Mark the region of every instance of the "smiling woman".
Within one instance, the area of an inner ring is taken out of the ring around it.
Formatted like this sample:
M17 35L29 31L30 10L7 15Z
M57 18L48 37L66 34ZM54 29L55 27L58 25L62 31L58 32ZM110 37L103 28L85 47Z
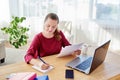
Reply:
M59 19L57 15L58 14L52 13L48 13L45 18L43 28L44 28L43 31L35 35L35 36L26 54L24 58L25 58L26 63L30 63L30 64L39 66L40 67L44 70L44 69L48 69L50 65L47 63L42 63L42 61L38 61L38 56L41 57L49 56L51 55L58 54L60 52L61 48L66 46L70 45L69 41L66 39L62 31L58 30L58 27Z

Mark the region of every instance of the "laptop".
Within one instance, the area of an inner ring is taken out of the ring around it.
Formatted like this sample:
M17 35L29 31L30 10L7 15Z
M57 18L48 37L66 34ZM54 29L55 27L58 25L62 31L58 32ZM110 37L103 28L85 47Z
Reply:
M102 63L104 62L108 49L109 45L111 40L110 40L106 42L102 45L96 48L94 52L93 56L83 55L79 55L81 56L77 57L71 61L66 64L66 66L70 67L77 70L86 73L84 74L89 74L94 70Z

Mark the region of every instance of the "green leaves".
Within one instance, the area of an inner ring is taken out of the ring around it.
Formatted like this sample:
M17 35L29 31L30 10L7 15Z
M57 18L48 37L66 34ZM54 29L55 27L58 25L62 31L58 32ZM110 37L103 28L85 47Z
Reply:
M27 42L28 36L26 32L29 31L29 28L20 26L18 25L21 23L25 20L27 19L25 17L21 17L20 19L20 17L16 17L12 16L12 21L11 21L9 26L7 27L5 27L1 28L1 30L8 34L9 34L9 40L10 44L12 44L15 48L19 48L19 47L24 45L28 43Z

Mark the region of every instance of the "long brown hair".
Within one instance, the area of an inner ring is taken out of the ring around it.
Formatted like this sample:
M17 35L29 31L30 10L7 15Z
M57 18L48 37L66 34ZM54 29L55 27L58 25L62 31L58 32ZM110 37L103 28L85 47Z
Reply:
M59 23L59 16L58 18L57 14L53 13L48 13L50 14L47 14L46 18L45 16L44 24L48 18L52 19L53 20L57 20L57 23ZM57 28L54 33L54 37L58 40L62 39L61 38L60 33L61 32L57 30L59 29Z

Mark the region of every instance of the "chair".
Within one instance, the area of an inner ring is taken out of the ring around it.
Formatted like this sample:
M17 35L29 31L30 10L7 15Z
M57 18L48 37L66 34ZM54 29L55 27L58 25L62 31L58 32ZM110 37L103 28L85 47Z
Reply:
M58 26L59 29L63 32L65 36L68 40L69 41L72 43L73 41L72 28L72 22L70 21L60 21L59 25Z
M6 54L5 49L5 45L4 44L5 40L1 39L0 40L0 63L4 63L5 61Z

